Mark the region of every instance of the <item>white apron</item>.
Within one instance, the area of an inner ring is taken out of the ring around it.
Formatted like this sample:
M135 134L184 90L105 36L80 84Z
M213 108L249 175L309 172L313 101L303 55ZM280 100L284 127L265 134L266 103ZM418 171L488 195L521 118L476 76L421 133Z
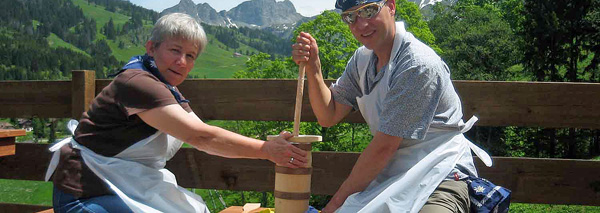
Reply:
M470 150L473 150L488 167L492 165L490 156L484 151L465 138L462 134L470 129L477 119L473 117L465 124L461 119L459 130L429 128L425 139L421 141L413 140L404 140L386 167L370 184L364 191L350 195L343 204L336 212L350 213L359 212L419 212L431 194L446 177L458 163L465 167L472 175L477 175ZM389 89L388 83L394 64L389 62L388 68L383 77L369 95L364 95L357 100L360 111L370 128L372 135L376 133L379 123L379 114L382 110L383 103ZM371 51L363 51L362 57L358 57L359 83L360 88L364 91L364 85L366 74L366 68L370 59ZM400 22L395 25L397 30L392 53L396 53L402 40L401 33L405 32L403 24Z
M79 149L84 162L100 179L104 180L107 184L126 204L134 212L209 212L201 197L177 185L175 177L171 172L164 168L166 161L173 157L183 143L173 137L157 130L156 133L134 144L113 157L106 157L98 154L79 144L70 137L49 148L54 153L46 175L47 182L58 165L60 154L60 148L64 145L70 143L74 149ZM67 125L73 135L78 122L72 119Z

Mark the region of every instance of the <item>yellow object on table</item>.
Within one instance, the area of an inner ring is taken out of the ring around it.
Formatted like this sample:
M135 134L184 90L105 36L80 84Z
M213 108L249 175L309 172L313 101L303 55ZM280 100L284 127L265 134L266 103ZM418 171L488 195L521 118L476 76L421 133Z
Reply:
M274 209L264 208L260 208L249 211L244 211L242 206L231 206L224 210L219 213L273 213L274 211Z

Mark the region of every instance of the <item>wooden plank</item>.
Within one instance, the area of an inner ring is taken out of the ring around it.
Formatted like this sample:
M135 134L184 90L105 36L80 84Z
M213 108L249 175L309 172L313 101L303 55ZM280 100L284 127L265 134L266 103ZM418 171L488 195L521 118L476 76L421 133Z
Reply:
M26 135L26 131L23 129L0 129L0 138L13 137L22 136Z
M52 118L63 118L70 117L71 113L71 86L70 81L0 81L0 118L18 118L29 117Z
M42 212L40 211L47 212L54 212L52 211L45 211L53 208L50 206L33 205L23 204L0 203L0 213L13 213L17 212L21 213L38 212Z
M520 158L493 157L494 165L491 169L486 167L476 158L476 165L481 176L513 191L512 202L556 204L591 205L600 206L600 172L600 161ZM272 191L274 186L274 166L271 162L264 160L238 159L229 159L210 155L193 149L186 148L180 150L167 164L167 168L175 174L179 185L188 188L220 189L254 191ZM334 194L350 171L360 154L356 153L313 152L312 194ZM0 158L0 179L43 180L51 154L47 151L47 145L33 144L17 144L17 154ZM194 174L193 170L200 171Z
M26 130L0 130L0 157L4 156L13 155L15 154L16 150L15 141L17 136L22 136L26 134Z
M0 158L0 179L7 179L28 180L43 181L46 170L52 154L48 150L48 144L17 143L16 146L16 151L15 155L7 156Z
M600 206L600 173L589 171L600 171L600 161L547 159L494 157L494 167L490 168L485 167L479 160L475 159L477 167L481 176L513 191L512 202L558 204L593 205ZM238 190L265 191L272 191L274 186L274 173L273 164L265 160L226 159L213 156L190 149L183 149L166 165L177 177L179 184L185 187ZM350 172L359 155L355 153L313 152L312 193L332 195L345 179ZM185 152L193 152L195 163L201 172L201 178L190 177L189 158L184 159Z
M109 85L112 81L113 80L107 79L99 79L95 81L95 95L97 96L102 90L104 88Z
M466 119L474 114L479 116L478 125L487 126L532 126L552 128L579 128L600 129L600 110L600 88L600 84L594 83L523 82L494 82L472 81L455 81L454 83L463 103L463 110Z
M214 80L208 79L204 80L188 79L178 87L185 97L191 101L190 103L195 113L199 115L202 119L213 120L244 120L267 121L293 121L296 89L297 84L297 80L273 80L263 79L241 80L230 80L224 79ZM308 96L304 96L302 103L302 121L316 121L315 117L309 102ZM353 113L344 121L351 122L365 122L359 113ZM307 94L307 87L303 93Z
M461 98L466 119L474 114L479 116L480 120L476 125L489 126L524 126L558 128L574 127L579 128L600 129L600 110L600 99L596 98L600 93L600 84L592 83L525 82L500 82L454 81L455 87ZM296 80L271 80L267 79L249 80L237 80L189 79L179 86L183 94L190 100L192 108L201 118L209 120L246 120L269 121L293 121ZM80 112L71 112L71 91L74 87L67 82L51 81L30 81L18 82L2 81L0 85L0 101L3 105L0 111L0 117L70 117ZM302 108L302 121L316 121L307 96L304 96ZM364 122L360 113L354 112L344 122ZM109 84L111 80L96 80L95 95L104 87ZM89 103L91 95L87 94L87 99L76 102ZM333 80L328 80L326 84L331 84ZM82 95L77 95L80 99L84 99ZM81 93L89 93L84 91L76 90Z
M497 184L512 190L512 198L513 202L532 203L559 204L589 205L600 206L600 172L600 161L582 160L550 159L522 158L494 157L494 166L491 168L485 167L479 159L475 161L480 176L485 178Z
M468 81L455 81L455 86L463 102L464 118L468 119L474 114L479 116L480 120L476 125L489 126L528 126L556 128L564 128L568 127L581 128L600 129L600 110L600 98L592 98L600 96L600 84L588 83L557 83L535 82L490 82ZM293 121L293 115L296 81L292 80L186 80L179 88L186 97L191 100L191 105L194 111L204 119L213 120L250 120L273 121ZM316 121L307 96L303 99L302 116L302 121ZM353 113L344 122L364 122L359 113ZM327 81L328 85L333 82Z
M14 155L16 151L15 140L15 138L13 137L0 137L0 157Z
M95 72L90 70L73 70L72 73L72 90L71 113L71 118L78 119L81 117L82 113L88 110L90 105L92 101L95 96Z

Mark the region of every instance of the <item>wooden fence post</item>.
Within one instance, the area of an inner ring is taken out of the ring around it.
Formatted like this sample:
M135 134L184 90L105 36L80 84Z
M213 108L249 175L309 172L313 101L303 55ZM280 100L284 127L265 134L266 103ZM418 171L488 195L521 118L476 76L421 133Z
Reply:
M88 110L92 100L95 96L95 71L89 70L72 70L72 90L71 117L74 119L78 119L81 117L82 113Z

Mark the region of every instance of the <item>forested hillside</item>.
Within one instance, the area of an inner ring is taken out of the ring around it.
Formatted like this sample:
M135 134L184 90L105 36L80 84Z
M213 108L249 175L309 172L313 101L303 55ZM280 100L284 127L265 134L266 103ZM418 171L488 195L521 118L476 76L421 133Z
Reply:
M0 80L66 79L70 77L70 70L83 69L95 70L98 78L104 78L118 69L132 56L145 53L143 45L148 38L153 24L159 17L158 13L132 4L126 1L116 0L9 0L0 2L0 54L4 57L0 58ZM290 41L279 38L265 31L247 28L235 29L204 25L208 34L210 43L205 54L199 58L190 76L194 78L228 78L235 72L244 68L247 56L261 52L267 52L274 56L290 54Z

